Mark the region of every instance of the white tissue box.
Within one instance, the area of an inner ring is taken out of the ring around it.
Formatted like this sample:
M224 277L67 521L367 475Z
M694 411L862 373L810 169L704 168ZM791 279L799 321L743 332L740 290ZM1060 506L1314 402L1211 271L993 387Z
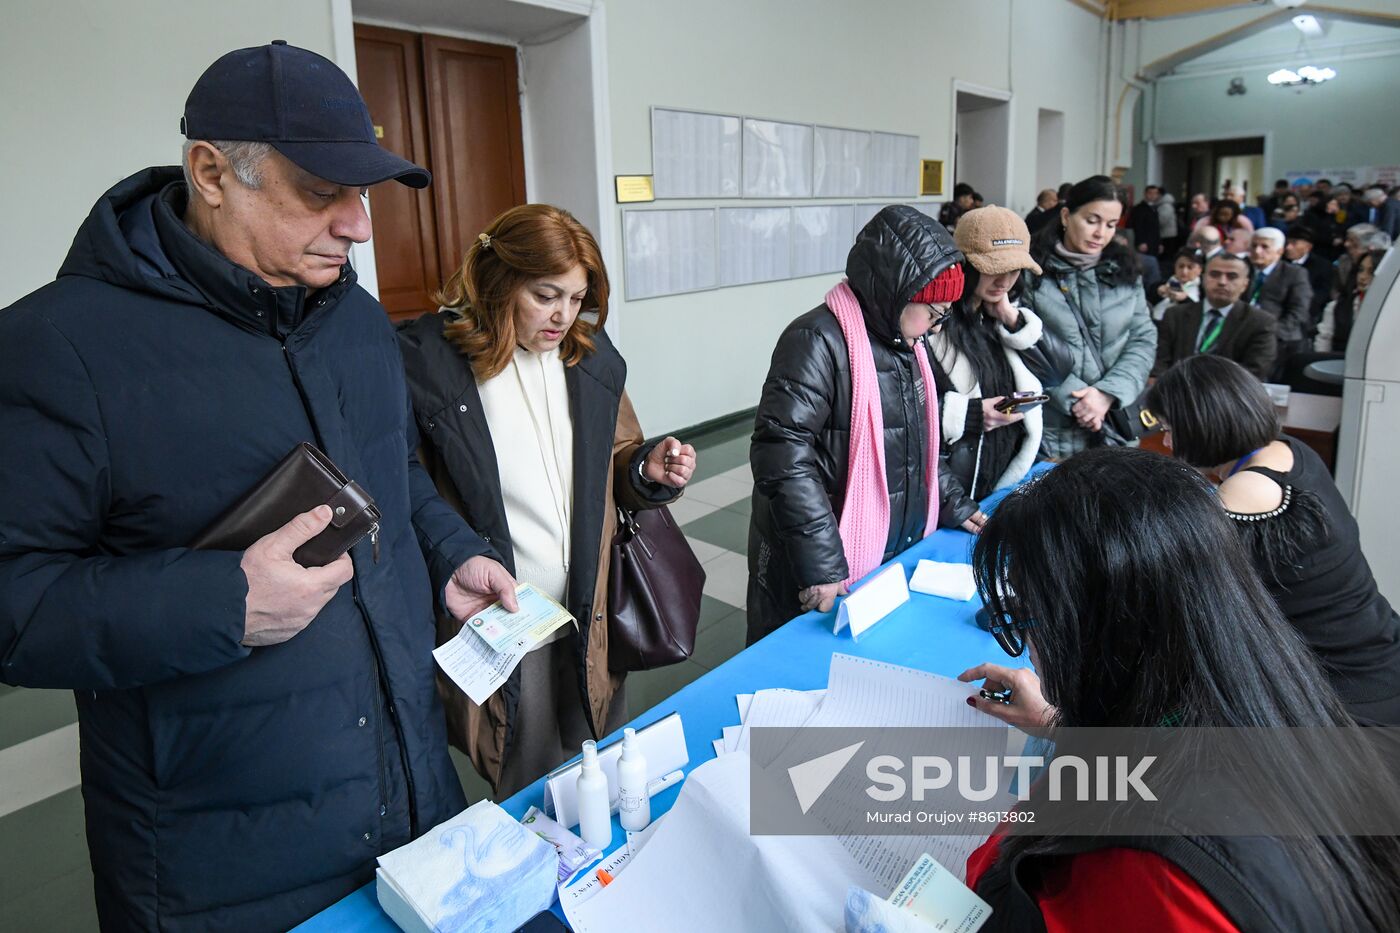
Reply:
M553 846L526 828L491 801L480 801L407 845L378 857L376 892L381 907L405 933L483 933L515 930L540 911L548 909L555 898L559 856Z

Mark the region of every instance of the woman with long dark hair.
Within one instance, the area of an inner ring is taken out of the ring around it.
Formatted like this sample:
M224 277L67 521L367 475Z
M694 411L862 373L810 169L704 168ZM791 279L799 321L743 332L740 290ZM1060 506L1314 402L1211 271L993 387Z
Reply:
M977 502L997 489L1015 486L1039 457L1044 423L1039 401L1005 411L1007 398L1016 392L1036 394L1060 384L1070 367L1070 356L1064 343L1045 329L1037 315L1020 305L1024 271L1042 272L1029 255L1030 234L1024 221L1008 208L989 206L964 213L955 232L955 243L963 253L964 292L927 337L940 403L940 526L978 532L986 519Z
M1122 213L1119 188L1107 176L1093 176L1074 185L1057 221L1044 226L1033 241L1031 255L1044 274L1033 279L1023 300L1049 330L1070 346L1073 361L1069 375L1052 392L1045 410L1044 449L1049 458L1064 459L1083 449L1105 442L1104 424L1113 409L1134 405L1144 389L1156 354L1156 326L1152 323L1134 252L1113 238Z
M1182 463L1138 449L1101 449L1083 453L1014 492L1002 502L974 546L974 569L1002 647L1015 657L1028 647L1035 671L983 664L962 673L963 681L984 680L984 690L1011 691L1008 703L972 699L977 708L1011 724L1057 732L1067 727L1129 727L1143 730L1236 727L1279 730L1266 781L1286 774L1306 783L1317 763L1291 755L1290 727L1314 727L1340 739L1351 720L1318 664L1283 619L1202 476ZM968 882L993 908L985 930L1394 930L1400 921L1400 842L1393 836L1308 835L1244 836L1147 835L1128 840L1006 832L995 835L968 860ZM1394 818L1394 775L1380 773L1380 755L1362 754L1378 768L1349 778L1357 787L1383 789L1385 813ZM1334 817L1342 802L1314 801Z
M443 675L438 682L447 712L449 741L466 752L499 796L507 796L578 752L582 740L601 738L627 721L623 674L609 670L608 571L618 505L633 510L660 507L678 496L695 469L695 450L673 437L648 445L624 388L627 365L602 329L608 312L609 281L598 245L590 232L568 212L548 204L517 205L500 215L480 234L439 295L440 312L421 316L400 330L400 343L422 443L421 457L443 497L467 517L513 574L563 605L576 620L532 648L503 686L479 705ZM463 623L439 617L439 643L456 635Z
M1318 656L1353 718L1364 724L1400 725L1400 617L1380 592L1360 547L1358 527L1325 464L1309 446L1281 433L1276 409L1262 385L1242 367L1223 357L1202 355L1180 361L1157 380L1147 402L1163 423L1173 454L1218 484L1219 502L1237 529L1262 578L1288 620Z

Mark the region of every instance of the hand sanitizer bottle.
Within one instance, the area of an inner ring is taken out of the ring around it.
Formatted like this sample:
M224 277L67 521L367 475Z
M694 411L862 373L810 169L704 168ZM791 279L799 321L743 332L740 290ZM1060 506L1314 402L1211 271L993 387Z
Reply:
M626 728L624 732L621 756L617 766L617 773L619 789L619 814L621 825L625 830L636 832L645 829L650 821L650 805L647 787L647 763L639 748L634 728Z
M589 846L599 850L605 850L611 845L612 837L611 808L608 781L599 764L596 743L592 740L586 740L582 745L583 754L582 767L577 782L577 802L580 820L580 835Z

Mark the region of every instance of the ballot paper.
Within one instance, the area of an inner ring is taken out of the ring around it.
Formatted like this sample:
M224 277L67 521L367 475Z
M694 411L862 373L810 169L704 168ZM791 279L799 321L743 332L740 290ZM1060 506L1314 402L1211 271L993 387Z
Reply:
M809 727L984 727L967 735L967 744L958 751L977 759L1005 754L1007 728L992 717L966 704L966 698L976 694L978 688L946 677L893 664L838 653L832 656L825 699L805 725ZM831 827L854 858L879 879L880 885L870 890L891 890L921 853L929 852L959 881L965 878L967 857L986 839L986 835L872 836L856 833L861 814L851 811L851 824ZM987 809L1011 810L1017 801L1008 793L985 804ZM837 780L833 788L864 778L852 773Z
M528 648L538 643L565 624L575 620L564 607L529 583L522 582L515 587L519 611L511 613L498 601L465 621L464 630L470 630L477 635L496 653L520 647Z
M839 604L833 631L838 634L849 626L854 640L901 605L909 600L909 591L905 570L902 564L893 564L864 582Z
M727 754L737 751L750 752L750 733L753 728L772 727L799 727L808 723L822 703L825 691L802 691L780 688L757 691L742 725L738 729L737 734L730 732L735 727L727 727L724 731ZM731 734L734 741L729 741Z
M742 751L703 764L690 773L677 800L646 845L612 883L578 904L563 903L571 928L578 933L636 933L640 930L664 930L668 933L794 933L842 928L846 892L852 884L871 889L876 880L854 862L835 839L825 836L749 836L749 759Z
M971 566L964 563L950 563L921 559L909 581L909 588L916 592L961 601L972 600L977 594L976 582Z
M494 650L472 625L464 625L457 635L434 650L433 654L440 668L478 705L483 705L490 696L504 684L529 650L561 626L573 620L559 605L527 583L517 589L520 606L520 615L528 624L528 629L499 651Z
M406 932L475 933L516 928L553 903L559 858L553 846L521 825L492 801L480 801L412 842L378 857L376 895L385 912Z

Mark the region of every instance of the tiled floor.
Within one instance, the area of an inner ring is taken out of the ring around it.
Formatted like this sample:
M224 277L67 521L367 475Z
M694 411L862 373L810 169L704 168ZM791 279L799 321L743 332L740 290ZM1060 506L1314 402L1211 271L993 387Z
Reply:
M92 882L83 830L83 803L77 783L75 708L71 691L17 689L0 685L0 929L38 933L82 933L98 929L92 901ZM694 657L676 666L630 675L627 690L630 712L643 712L743 649L745 637L746 546L751 485L748 463L749 417L737 423L683 438L697 447L698 470L686 496L670 508L708 572ZM470 801L490 795L487 787L455 749L452 754Z

